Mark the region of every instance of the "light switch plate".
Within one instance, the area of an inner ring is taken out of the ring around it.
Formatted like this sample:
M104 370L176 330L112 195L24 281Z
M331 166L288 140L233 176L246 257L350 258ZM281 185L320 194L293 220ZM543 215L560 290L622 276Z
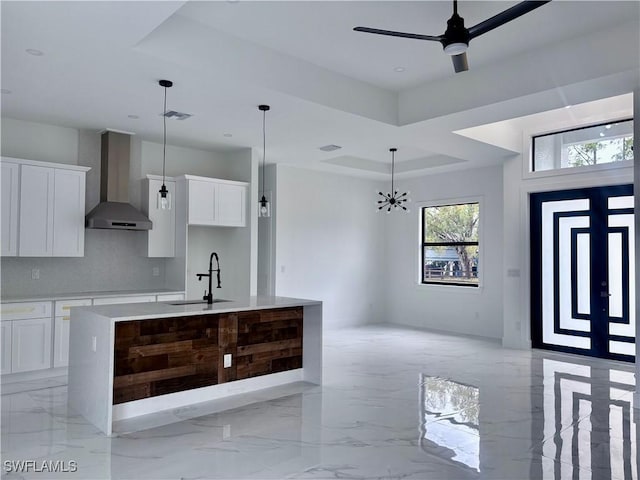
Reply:
M224 368L228 368L232 366L232 354L225 354L223 358L223 364Z

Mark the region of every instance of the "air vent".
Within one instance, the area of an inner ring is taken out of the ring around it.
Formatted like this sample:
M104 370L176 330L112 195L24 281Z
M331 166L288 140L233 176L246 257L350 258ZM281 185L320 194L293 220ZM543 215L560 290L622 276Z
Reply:
M321 149L319 150L326 152L330 152L341 149L343 147L333 144L329 144L318 148Z
M171 111L167 111L164 115L166 118L178 120L185 120L193 116L190 114L169 110Z

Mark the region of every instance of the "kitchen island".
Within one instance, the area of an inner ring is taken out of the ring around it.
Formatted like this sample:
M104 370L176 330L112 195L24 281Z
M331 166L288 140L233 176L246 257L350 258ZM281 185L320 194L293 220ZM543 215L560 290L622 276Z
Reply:
M263 297L257 296L235 301L221 301L211 304L178 302L110 305L71 308L68 402L70 408L82 415L108 435L112 434L114 422L279 385L299 381L322 384L322 303L318 301L283 297Z

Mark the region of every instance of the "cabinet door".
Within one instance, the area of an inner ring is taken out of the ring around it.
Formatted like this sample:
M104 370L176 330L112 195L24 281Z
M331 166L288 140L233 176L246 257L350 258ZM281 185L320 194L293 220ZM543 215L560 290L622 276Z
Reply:
M74 306L87 306L92 304L91 299L72 299L68 300L55 301L54 337L53 346L53 367L63 367L68 365L69 354L70 318L70 308Z
M19 237L19 243L18 252L20 256L51 256L53 252L53 209L55 172L53 168L28 165L21 165L20 192Z
M11 333L12 321L5 321L0 323L1 333L1 349L2 347L1 356L1 366L0 373L2 374L11 373L11 346L12 338Z
M54 352L53 367L63 367L68 365L69 355L70 322L70 315L55 317L54 326Z
M216 220L215 197L215 184L211 182L193 180L189 180L188 185L188 223L194 225L214 225Z
M245 207L246 187L241 185L216 184L217 208L217 213L216 224L224 226L245 226Z
M12 373L29 371L49 368L51 365L51 346L52 342L51 333L51 318L40 318L36 319L18 320L12 322L12 329L11 333L12 337Z
M160 180L149 179L148 208L147 213L153 225L152 229L148 231L148 246L147 257L175 257L175 197L175 182L171 181L165 182L172 204L171 209L163 210L158 206L157 196L162 184Z
M85 172L60 169L55 169L55 176L53 226L53 256L74 257L84 256L85 210Z
M1 234L0 247L2 256L17 256L18 225L18 181L19 165L12 163L3 163L1 165Z

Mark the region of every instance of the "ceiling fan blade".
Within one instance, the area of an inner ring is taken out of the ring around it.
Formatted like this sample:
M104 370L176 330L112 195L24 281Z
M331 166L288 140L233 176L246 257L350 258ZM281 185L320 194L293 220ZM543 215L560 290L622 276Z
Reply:
M456 55L451 56L454 68L455 73L466 71L469 69L466 52Z
M545 0L543 1L524 1L517 4L508 9L503 11L492 17L468 29L470 39L477 37L511 21L525 14L550 2L552 0Z
M391 36L423 40L436 41L440 42L443 38L440 36L434 36L400 32L379 29L366 27L355 27L353 30L355 31L369 33Z

